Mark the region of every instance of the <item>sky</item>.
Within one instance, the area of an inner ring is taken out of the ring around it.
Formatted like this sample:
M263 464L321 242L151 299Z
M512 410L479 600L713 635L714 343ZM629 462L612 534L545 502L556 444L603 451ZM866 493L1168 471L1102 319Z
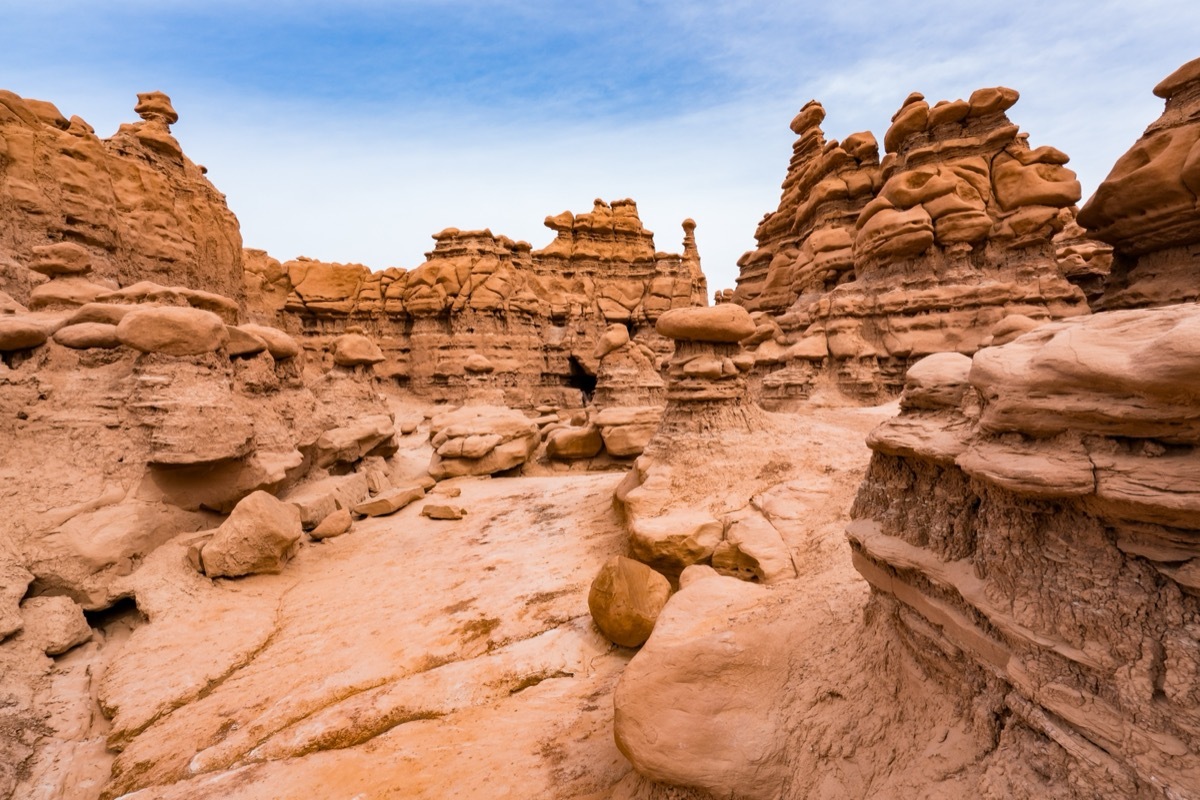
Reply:
M681 251L681 220L691 216L710 289L733 288L740 254L754 247L753 233L763 214L776 208L794 137L787 123L813 97L825 104L827 139L869 129L880 139L903 99L914 89L933 100L965 98L978 87L1004 85L1019 89L1022 100L1008 113L1037 146L1049 143L1070 154L1087 197L1163 107L1150 91L1161 78L1200 54L1200 3L1190 0L974 3L969 0L794 2L608 0L604 3L458 0L279 0L275 2L42 0L4 3L4 43L0 50L0 88L55 103L66 116L80 115L104 137L131 120L137 91L165 90L182 118L172 129L192 161L202 164L241 222L244 242L284 260L303 255L322 260L414 268L443 227L485 228L544 247L553 237L541 222L549 214L590 211L594 199L634 198L659 250Z

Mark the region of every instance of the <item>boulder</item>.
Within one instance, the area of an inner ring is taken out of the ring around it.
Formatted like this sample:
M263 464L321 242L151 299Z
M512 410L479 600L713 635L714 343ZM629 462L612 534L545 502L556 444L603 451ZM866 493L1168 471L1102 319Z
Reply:
M76 646L90 640L93 634L81 607L67 596L43 596L27 599L21 605L21 613L24 624L22 635L49 656L61 655Z
M593 619L604 636L618 645L629 647L639 647L649 638L658 617L671 594L670 583L664 576L642 563L620 556L614 556L601 569L592 582L588 597L588 606Z
M334 364L345 367L351 367L376 364L385 360L383 353L375 343L364 335L355 333L346 333L334 340L332 348Z
M388 455L395 452L395 429L391 416L384 414L361 418L348 425L328 430L321 435L313 446L316 466L326 468L338 463L352 464L374 451L382 455Z
M293 358L299 354L301 348L294 338L283 331L267 326L252 324L245 324L237 327L242 332L258 338L265 342L268 351L274 360L281 361Z
M227 325L228 341L226 347L228 355L232 357L246 357L262 353L268 349L265 341L256 335L247 332L238 327Z
M43 327L28 319L20 316L5 316L0 318L0 351L7 352L27 349L39 346L45 343L48 337Z
M294 507L263 491L257 491L243 499L200 551L203 572L209 577L236 577L258 573L278 573L295 550L302 533L300 514Z
M85 322L76 324L70 324L56 331L53 338L56 343L72 349L111 349L120 346L116 325L97 322Z
M431 444L436 448L428 470L435 479L468 475L485 475L512 469L523 464L532 456L540 442L540 433L537 424L518 411L504 407L490 406L468 406L436 416L431 422Z
M550 432L546 440L546 454L548 458L563 460L584 459L596 457L605 446L598 427L593 425L578 427L569 427L559 428Z
M29 267L33 271L49 277L84 274L91 271L91 254L80 245L72 242L61 242L56 244L36 246L32 248L33 260Z
M310 537L317 540L334 537L347 533L352 525L352 518L350 512L347 508L340 508L326 516L314 529L309 532Z
M139 308L125 315L117 326L117 336L121 343L145 353L155 353L178 357L193 356L215 351L224 346L229 339L225 322L214 313L189 307L164 306L158 307Z
M436 520L446 520L450 521L462 519L467 513L466 509L459 506L447 504L431 504L427 503L421 510L421 516Z
M425 496L425 489L418 485L409 485L395 488L381 493L375 497L354 506L353 511L357 514L373 517L389 515L396 512L417 500Z

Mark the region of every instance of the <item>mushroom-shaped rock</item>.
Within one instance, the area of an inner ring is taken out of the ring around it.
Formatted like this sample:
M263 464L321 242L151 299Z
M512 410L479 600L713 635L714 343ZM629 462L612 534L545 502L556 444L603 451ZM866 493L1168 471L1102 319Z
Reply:
M117 336L121 343L145 353L155 353L178 357L199 355L217 350L227 343L228 335L224 321L214 313L189 307L166 306L137 309L126 314L117 326Z
M473 353L467 357L464 363L464 367L467 372L474 374L486 374L495 371L495 367L489 359L481 354L477 353Z
M793 119L789 126L793 133L800 135L820 125L825 118L826 112L822 105L817 100L809 100Z
M56 331L53 338L56 343L72 349L111 349L119 346L120 342L117 336L117 329L116 325L97 322L86 322L64 326Z
M379 347L365 335L354 333L347 333L335 339L332 347L334 363L340 366L349 367L371 365L382 362L385 358Z
M658 617L670 596L671 588L669 581L662 575L646 565L622 556L616 556L605 563L591 584L588 599L589 610L597 626L606 638L621 646L638 648L649 638Z
M27 349L39 346L45 343L47 339L47 334L43 327L30 320L14 316L0 317L0 351L7 352Z
M672 309L662 314L656 324L656 331L661 335L671 339L680 340L726 343L735 343L755 333L756 326L746 309L738 305L730 303L708 307L691 307Z
M80 606L71 598L64 596L42 596L28 599L21 604L21 613L24 625L24 635L48 656L59 655L91 639L93 633Z
M204 574L210 577L235 577L258 573L279 573L294 551L302 533L300 513L292 504L283 502L264 491L256 491L239 502L228 519L218 528L212 538L201 549L200 556Z
M245 324L237 327L243 332L259 338L266 343L267 350L274 360L281 361L295 357L300 351L300 346L295 339L283 331L272 327L253 324Z
M171 125L178 121L178 114L173 107L169 96L161 91L138 93L138 100L134 110L142 119L149 121L159 120Z
M90 253L79 244L71 242L62 242L32 247L33 259L29 269L46 276L75 275L84 274L92 270Z

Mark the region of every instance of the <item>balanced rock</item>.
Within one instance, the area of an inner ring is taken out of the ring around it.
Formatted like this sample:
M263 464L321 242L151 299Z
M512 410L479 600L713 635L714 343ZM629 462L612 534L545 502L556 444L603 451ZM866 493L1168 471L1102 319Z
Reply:
M230 516L216 531L200 552L203 573L209 577L237 577L257 573L279 573L293 553L302 533L300 515L294 506L283 502L264 491L258 491L249 495L238 503Z
M145 353L154 353L179 357L199 355L220 349L229 340L226 325L220 317L208 311L187 307L164 306L160 307L139 308L125 315L117 326L117 336L121 343Z
M748 312L740 306L732 304L724 304L718 306L671 309L660 316L656 324L656 330L660 335L676 340L735 343L754 334L756 327Z
M618 645L629 647L639 647L649 638L658 617L671 594L671 585L664 576L642 563L616 555L605 564L592 582L588 597L588 605L593 619L604 636Z
M90 640L93 634L81 607L68 596L40 596L25 600L21 605L21 613L24 625L23 634L48 656L60 655L74 647Z
M261 353L267 350L267 345L265 341L256 335L247 332L238 327L226 325L228 340L226 347L228 355L232 357L247 357Z

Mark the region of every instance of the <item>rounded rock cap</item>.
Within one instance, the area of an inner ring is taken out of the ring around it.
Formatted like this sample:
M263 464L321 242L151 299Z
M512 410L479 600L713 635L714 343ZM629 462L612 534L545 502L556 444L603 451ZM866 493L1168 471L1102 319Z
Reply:
M661 335L671 339L725 343L735 343L753 334L757 328L748 312L741 306L729 302L715 306L701 306L671 309L660 316L656 324L656 331Z
M1169 99L1187 84L1200 80L1200 57L1184 64L1154 87L1153 93L1160 98Z

